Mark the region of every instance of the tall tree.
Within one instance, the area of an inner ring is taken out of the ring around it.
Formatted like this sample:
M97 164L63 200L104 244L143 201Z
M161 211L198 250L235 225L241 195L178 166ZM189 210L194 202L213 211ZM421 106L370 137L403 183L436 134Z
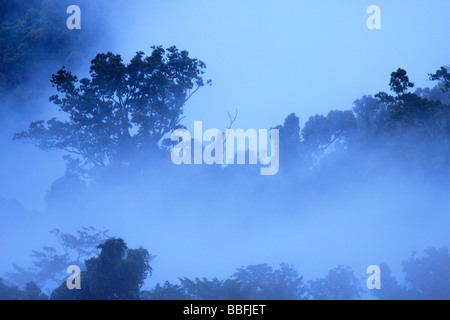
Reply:
M283 158L287 161L292 160L298 157L299 155L301 143L300 128L300 123L299 119L294 113L290 113L285 119L283 125L279 125L274 128L279 130L280 148L280 152Z
M337 142L347 142L356 127L356 120L354 114L350 111L331 110L326 116L320 115L316 115L309 118L302 131L303 141L304 145L308 147L313 153L319 153L319 154Z
M433 74L429 74L430 80L436 80L440 81L443 85L442 90L446 92L449 92L450 90L450 73L448 72L449 68L443 66Z
M410 82L407 73L404 69L398 67L397 71L391 73L391 77L389 85L390 85L391 90L398 94L401 94L406 92L409 88L413 88L414 87L414 83Z
M56 236L59 247L43 246L41 251L33 250L32 254L33 262L33 267L26 269L15 264L14 265L15 272L7 274L9 280L21 286L25 286L29 281L33 281L42 287L48 286L52 283L58 285L68 276L66 270L69 265L77 265L83 270L85 267L84 260L91 257L97 253L97 246L109 238L107 231L99 231L92 227L84 227L77 231L76 235L62 232L58 229L54 229L49 231Z
M90 78L79 79L64 67L52 76L51 82L60 94L52 95L49 99L68 115L68 120L62 121L54 118L47 121L38 121L31 123L28 130L15 135L15 139L27 139L45 150L61 149L76 157L80 165L89 169L111 165L125 166L136 165L140 157L147 160L158 147L164 136L174 130L181 127L180 122L183 115L183 107L192 95L205 85L202 75L206 66L201 60L190 58L187 51L180 51L174 46L167 49L153 46L151 56L145 56L143 52L137 52L128 64L124 64L120 55L111 53L99 54L91 61Z
M151 275L152 269L149 264L152 257L145 248L129 249L122 238L110 238L98 247L101 251L98 257L94 257L85 261L86 267L86 271L82 271L81 276L81 289L68 289L65 282L52 292L51 299L58 300L128 300L126 299L136 300L140 298L140 290L146 278Z

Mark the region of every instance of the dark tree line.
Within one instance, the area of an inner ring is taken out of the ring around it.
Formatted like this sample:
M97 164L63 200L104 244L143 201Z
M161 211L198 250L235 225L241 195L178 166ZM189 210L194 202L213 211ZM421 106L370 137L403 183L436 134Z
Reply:
M2 277L0 280L0 300L48 300L49 297L44 293L41 290L34 282L30 282L26 284L23 290L20 289L16 286L9 286L3 283Z
M142 248L134 249L129 249L121 238L112 238L97 246L101 251L98 257L94 257L85 261L86 270L81 272L81 289L68 289L65 282L52 292L50 299L57 300L135 300L139 299L140 289L147 277L151 275L152 269L149 264L152 257L147 250Z
M184 112L183 107L193 94L210 81L204 81L202 77L206 65L198 59L190 58L187 51L180 51L175 47L165 48L153 46L151 55L146 57L143 52L137 52L128 64L124 64L120 56L112 53L99 54L91 61L90 78L79 79L64 67L52 76L52 84L62 96L54 95L49 99L70 116L68 121L60 121L56 119L31 123L28 131L17 134L15 138L30 140L44 150L52 150L59 149L67 152L68 168L70 172L83 173L91 172L98 168L111 167L141 167L143 162L151 162L152 158L159 156L161 144L167 145L167 139L162 139L170 132L183 127L180 122Z
M26 131L16 134L15 138L30 141L44 150L66 150L67 172L63 180L56 181L52 188L54 197L69 181L84 189L83 178L97 178L103 175L114 175L120 171L141 174L161 159L169 163L168 153L171 146L167 139L168 134L182 125L185 103L201 88L210 82L203 80L205 63L174 47L153 47L150 55L139 52L125 65L120 56L112 53L98 54L91 62L90 77L81 79L63 67L50 79L58 93L50 97L50 101L69 116L67 120L52 119L33 122ZM382 92L356 100L351 110L332 110L325 115L314 115L301 127L299 118L293 113L287 116L283 124L275 127L280 130L280 177L288 176L293 180L316 173L325 175L330 172L349 172L347 163L363 161L362 170L370 170L370 165L380 167L395 162L437 173L445 180L450 172L450 108L449 101L450 77L447 68L443 67L428 77L439 84L435 88L411 91L414 87L405 70L399 68L391 74L389 83L392 93ZM305 282L292 267L282 263L277 271L264 264L239 269L230 279L180 278L180 284L165 283L145 292L140 291L143 281L152 272L149 263L151 257L145 249L128 249L123 240L112 238L98 245L99 255L85 260L82 282L87 287L80 291L68 290L63 282L52 294L52 299L211 299L356 299L362 296L361 282L348 267L340 266L330 271L325 277ZM412 257L404 262L405 282L400 282L391 276L389 268L383 264L385 284L381 291L372 291L376 297L384 299L412 299L449 298L449 256L447 248L427 250L424 257ZM48 277L57 273L62 265L72 260L48 248L34 255L38 262L57 268L45 270L43 277ZM41 297L34 283L22 290L1 283L2 297ZM208 168L215 176L237 173L254 174L250 169L230 166L224 169ZM27 270L17 268L19 274L30 275ZM157 170L170 170L168 166L157 166ZM90 254L79 256L78 262ZM352 167L353 175L359 167ZM33 276L39 276L39 272L32 272Z
M424 251L424 255L420 256L415 252L406 260L402 261L402 269L405 274L404 283L399 282L395 277L391 276L391 270L387 264L380 264L382 276L382 285L381 290L373 290L374 297L384 300L393 300L397 299L408 300L450 300L450 256L448 247L445 246L440 248L429 248Z
M167 136L176 129L183 127L184 106L191 96L210 81L203 81L205 65L202 61L189 57L188 51L180 51L175 47L168 48L152 47L152 53L148 56L139 51L126 65L120 56L112 53L99 54L91 61L90 78L79 79L64 67L52 76L51 82L59 93L50 97L52 102L68 115L68 121L53 119L32 122L27 130L16 134L14 138L30 141L44 150L66 150L67 177L93 177L112 170L129 170L141 172L152 165L170 161L168 154L172 145ZM352 110L332 110L326 115L313 115L301 129L299 118L293 113L287 116L283 125L276 126L280 131L280 160L281 172L297 172L300 177L318 169L326 172L327 168L339 168L339 164L353 160L358 154L365 153L368 159L375 154L380 166L394 161L436 172L448 173L450 166L450 133L449 74L447 69L443 67L428 77L439 82L433 89L418 89L414 92L409 91L415 86L409 79L406 71L400 68L391 74L389 85L393 94L382 92L357 99ZM233 167L226 167L228 171L241 170Z
M394 96L382 91L373 96L365 96L355 101L353 110L332 110L326 115L311 116L300 131L299 119L293 113L286 118L284 125L278 126L280 130L281 150L291 166L294 161L296 166L305 165L311 167L319 163L326 167L327 161L339 159L342 154L346 154L350 159L357 153L364 152L368 154L376 152L380 161L386 163L391 160L408 162L415 165L425 167L435 171L448 171L450 160L450 127L449 74L447 69L443 67L435 73L429 75L431 80L438 80L439 84L432 90L417 89L415 93L408 90L415 86L409 79L405 70L400 68L391 74L390 87ZM297 161L306 159L310 161Z
M65 279L50 295L50 299L61 300L135 300L139 299L154 300L296 300L301 299L324 300L344 300L367 299L369 294L365 286L366 278L358 279L350 267L340 265L330 271L323 277L307 281L298 273L294 267L285 263L280 264L279 269L275 269L266 264L252 265L240 268L228 279L186 278L179 278L179 284L170 283L158 284L151 290L140 290L145 280L151 276L152 270L150 263L154 257L144 248L130 249L121 238L109 238L96 247L100 250L98 255L85 260L85 267L81 274L81 289L68 289ZM450 254L447 247L426 249L420 257L416 252L402 262L402 269L405 276L402 282L393 277L388 264L380 264L381 272L381 289L370 290L370 294L380 300L446 300L450 299ZM0 300L44 300L49 299L34 282L30 281L21 290L16 286L7 286L0 278ZM65 269L66 265L59 267Z
M42 75L47 74L49 66L54 67L58 64L72 65L81 59L86 50L87 44L95 41L101 28L101 24L97 24L87 17L83 19L83 26L90 26L81 32L71 32L66 25L67 16L66 11L67 7L73 4L72 1L64 0L59 1L45 0L0 0L0 95L3 101L0 111L8 106L7 100L12 104L19 103L18 109L22 109L32 101L43 90L47 89L47 83L42 80ZM87 1L83 4L84 9L89 10L90 5ZM13 112L12 107L8 112Z
M16 264L12 264L16 272L7 273L8 279L17 285L22 286L31 281L41 287L58 285L67 277L66 268L70 265L78 265L83 271L86 267L85 260L92 257L99 252L97 246L101 244L109 238L107 230L103 231L99 231L92 227L84 227L77 231L75 235L62 232L58 229L54 229L50 231L57 239L58 247L45 245L39 250L33 250L32 255L33 263L33 267L29 268L24 268Z
M81 267L86 270L81 271L81 289L68 289L66 279L61 279L58 286L50 295L50 299L61 300L135 300L140 298L140 289L147 277L151 275L152 269L149 264L153 256L150 255L147 250L142 248L134 249L129 249L123 240L119 238L109 238L90 250L96 249L101 250L97 257L93 257L86 259ZM6 286L0 277L0 300L45 300L49 298L48 296L42 293L40 288L32 281L26 284L22 291L16 286ZM50 261L42 261L41 270L43 273L49 267L60 272L65 271L68 265L63 265ZM79 252L83 251L87 248L86 244L79 243Z

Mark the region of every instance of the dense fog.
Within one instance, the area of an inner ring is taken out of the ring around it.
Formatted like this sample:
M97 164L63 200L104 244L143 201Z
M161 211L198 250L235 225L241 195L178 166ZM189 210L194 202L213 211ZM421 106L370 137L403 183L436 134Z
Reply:
M129 249L146 248L151 269L142 285L140 298L182 298L161 287L166 280L191 294L188 298L205 298L200 294L194 295L184 278L238 279L237 268L266 264L275 270L284 262L301 275L307 291L301 291L295 298L448 299L450 295L449 267L450 189L450 98L448 1L433 1L405 6L381 0L382 29L368 30L366 8L372 3L348 4L299 2L231 1L224 2L186 1L175 2L135 1L130 4L119 1L13 1L0 1L0 284L21 289L32 280L48 296L66 280L66 261L76 262L86 271L84 260L106 251L95 248L109 237L123 239ZM244 150L246 164L194 164L194 147L202 154L211 142L192 141L191 164L173 164L173 147L182 140L169 141L175 129L187 129L194 139L194 121L202 121L204 131L217 128L228 140L227 129L265 129L271 132L267 148L272 156L279 151L279 170L274 175L261 175L261 146L256 152L257 164L249 164L252 153ZM349 267L356 280L344 284L361 286L361 294L321 294L318 280L340 265ZM429 257L428 272L436 274L429 293L423 291L418 279L424 276L410 265ZM367 266L381 265L381 295L366 288ZM66 8L74 3L81 8L81 30L68 30ZM382 283L393 283L386 266L409 293L392 293ZM84 230L85 243L66 236ZM275 129L279 135L279 148L272 145ZM256 298L292 298L275 294ZM213 299L227 298L210 293Z

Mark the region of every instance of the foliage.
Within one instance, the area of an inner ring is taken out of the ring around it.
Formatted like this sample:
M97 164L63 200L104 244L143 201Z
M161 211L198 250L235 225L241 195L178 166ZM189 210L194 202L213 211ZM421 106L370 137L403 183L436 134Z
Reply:
M411 298L409 293L405 285L398 282L396 278L391 275L391 270L387 264L384 263L379 265L381 274L381 289L371 290L372 294L380 300L408 300Z
M143 300L187 300L192 299L190 295L186 293L184 288L180 285L170 283L169 281L165 281L165 283L161 286L158 282L154 289L150 291L146 290L141 291L140 298Z
M399 68L396 72L392 72L391 75L391 79L389 84L392 91L393 91L398 94L405 93L408 88L413 88L415 83L411 83L408 78L407 73L404 69Z
M254 265L238 269L230 279L220 280L214 277L212 280L196 278L193 280L186 278L179 278L180 284L172 284L167 281L162 286L158 283L152 291L146 291L142 293L142 298L150 300L168 300L172 299L181 300L189 299L200 300L293 300L302 298L305 290L302 278L292 266L282 262L279 269L275 270L266 264Z
M298 275L297 271L291 266L285 263L281 263L279 269L274 270L266 264L260 264L238 269L236 273L233 276L241 285L251 287L250 299L261 300L289 300L298 299L303 295L304 291L303 277Z
M86 271L82 271L81 276L81 289L68 290L65 282L52 292L51 299L58 300L122 300L131 299L135 300L140 298L140 289L147 277L151 275L152 269L149 264L150 260L153 258L146 249L141 248L137 249L129 249L121 238L112 238L97 246L101 251L98 257L94 257L85 261L86 267Z
M350 267L340 265L329 271L325 277L308 282L308 298L315 300L351 300L358 299L362 293L361 282L354 274Z
M0 94L9 98L13 97L19 100L26 101L37 94L48 82L35 81L38 75L47 72L46 68L56 62L66 64L72 64L75 60L79 60L86 44L91 43L97 38L97 28L93 28L90 19L83 19L83 24L92 26L80 32L74 32L66 27L66 9L73 2L66 0L57 1L47 0L0 0L1 13L0 17Z
M167 281L162 285L158 284L151 290L140 291L146 277L151 276L152 270L149 264L153 257L143 248L129 249L122 239L111 238L98 246L101 254L85 261L86 270L81 272L81 290L68 290L65 281L51 294L51 299L62 300L113 300L117 299L172 300L292 300L301 299L324 300L351 300L360 299L363 292L362 281L356 277L350 267L340 265L328 272L324 277L309 281L305 284L294 268L286 263L280 264L280 268L275 270L266 264L252 265L239 269L229 278L225 280L201 278L179 278L181 284L173 284ZM405 279L404 283L400 283L392 275L388 265L380 263L381 275L381 289L370 290L375 297L382 300L406 300L449 299L450 295L449 279L450 255L447 247L427 249L420 258L414 252L411 257L402 263ZM14 286L6 286L0 278L0 299L23 300L44 300L48 298L34 282L26 283L24 291Z
M403 270L406 274L405 281L412 299L439 299L450 300L450 256L448 247L442 247L440 248L429 248L424 251L425 255L423 257L419 257L414 254L407 260L402 263Z
M424 255L420 257L414 252L409 259L402 262L402 269L405 274L404 284L400 284L391 274L390 268L385 264L380 265L381 271L381 289L372 291L373 295L379 299L394 300L450 300L450 255L448 247L444 246L440 248L429 248L424 251Z
M51 82L63 96L55 95L49 99L70 117L68 121L61 121L54 119L33 122L27 131L15 135L16 139L20 138L30 140L44 150L61 149L83 160L82 167L92 168L97 167L129 165L138 165L136 160L142 157L147 160L158 149L163 137L170 132L181 127L180 122L182 118L184 105L195 92L205 85L202 75L206 66L203 62L189 57L188 51L180 51L174 46L167 49L154 46L151 56L144 57L144 52L138 52L126 66L122 61L121 56L111 53L99 54L91 61L90 78L79 79L64 67L52 76Z
M347 111L331 110L327 116L317 115L312 117L306 122L302 132L304 143L314 154L320 153L319 154L337 142L346 142L356 127L356 121L352 111Z
M443 85L442 91L447 92L450 88L450 73L448 72L448 68L444 67L442 67L433 74L429 74L430 80L436 81L440 81L444 84Z
M282 152L287 153L291 156L296 156L299 151L300 145L301 145L300 124L299 118L293 113L287 116L285 120L283 125L279 125L273 128L279 130L279 137L281 142L282 142L280 147Z
M26 284L24 290L20 290L18 287L14 286L10 287L3 283L3 281L0 277L0 300L47 300L48 296L43 293L34 282L30 282Z
M49 246L43 246L41 251L33 251L32 255L34 267L27 269L14 264L16 272L7 274L9 280L23 287L28 281L33 281L40 286L43 287L52 282L58 285L68 276L66 272L67 267L71 265L77 265L84 270L84 259L88 258L97 253L97 246L108 238L107 231L98 231L92 227L83 227L74 234L64 233L57 229L49 231L56 236L59 246L59 250Z
M310 117L301 131L303 151L309 153L309 157L321 160L315 162L317 166L333 159L350 163L355 155L361 152L376 152L380 163L390 164L393 160L398 164L403 164L432 171L448 172L450 161L450 111L449 98L446 94L448 83L448 74L446 69L443 67L434 74L430 75L430 79L441 81L434 89L419 89L412 93L407 91L415 86L409 79L405 70L400 68L391 74L390 86L395 95L391 95L385 92L379 92L373 97L369 95L355 100L353 110L340 111L334 110L325 115L317 115ZM339 169L335 165L334 172ZM445 89L442 93L438 88Z

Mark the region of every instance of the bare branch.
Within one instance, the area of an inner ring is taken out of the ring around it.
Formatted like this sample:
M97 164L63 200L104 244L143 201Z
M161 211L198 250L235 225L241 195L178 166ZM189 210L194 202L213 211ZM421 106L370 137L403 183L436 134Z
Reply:
M227 130L230 130L238 115L238 113L237 109L235 109L235 112L234 116L230 116L232 115L228 112L227 111L228 118L229 116L230 123L228 127L227 126ZM228 134L227 134L223 142L224 146L227 140L228 136Z

